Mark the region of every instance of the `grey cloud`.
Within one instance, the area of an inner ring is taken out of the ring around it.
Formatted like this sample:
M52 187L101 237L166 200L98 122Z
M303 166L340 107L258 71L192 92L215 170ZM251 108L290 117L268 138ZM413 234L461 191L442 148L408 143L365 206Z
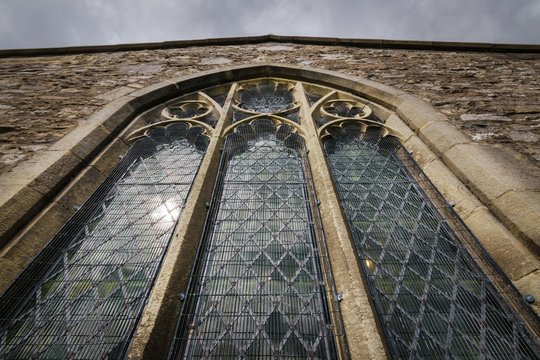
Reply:
M414 40L469 41L519 43L540 43L540 2L533 0L375 0L352 1L305 0L287 1L283 0L261 1L230 0L226 1L198 0L155 0L151 2L144 0L4 0L0 5L0 48L22 48L124 43L268 34L397 39Z

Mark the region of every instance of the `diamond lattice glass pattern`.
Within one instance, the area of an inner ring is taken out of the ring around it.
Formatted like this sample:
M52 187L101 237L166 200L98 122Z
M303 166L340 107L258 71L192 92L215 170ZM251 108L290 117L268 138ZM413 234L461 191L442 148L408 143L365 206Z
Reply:
M388 138L382 139L378 130L361 133L359 128L351 126L344 132L335 131L333 139L325 143L325 149L340 198L351 228L355 244L363 265L394 358L465 358L527 359L536 357L534 339L488 278L475 262L449 225L450 219L443 218L398 157L397 152L410 159L398 142ZM428 189L430 185L427 181L423 189Z
M183 358L333 358L335 351L332 326L329 318L325 287L320 270L320 261L313 231L303 163L298 150L287 147L270 132L253 139L231 157L226 166L217 212L212 222L199 277L196 288L189 296L195 298L187 315L188 329L176 340L185 344L177 356ZM243 137L229 136L225 148L230 149L234 142L245 141ZM274 126L269 121L268 128ZM223 156L229 156L229 150Z
M196 150L194 145L174 131L173 125L168 132L162 129L154 130L150 137L135 143L118 168L127 167L123 176L110 187L106 182L62 229L34 262L5 293L0 303L2 316L0 359L56 358L122 358L147 297L174 227L204 153ZM31 282L30 292L23 286ZM108 185L110 190L100 193Z

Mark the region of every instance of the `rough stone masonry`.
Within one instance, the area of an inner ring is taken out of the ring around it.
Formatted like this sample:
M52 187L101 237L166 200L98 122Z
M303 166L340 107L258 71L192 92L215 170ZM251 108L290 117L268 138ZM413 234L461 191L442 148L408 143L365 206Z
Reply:
M540 54L432 51L423 50L376 49L336 46L266 43L231 46L197 46L184 48L95 53L84 53L73 55L0 58L0 173L8 171L37 151L47 148L95 111L114 99L142 87L164 80L226 66L266 62L295 64L336 71L370 79L405 91L431 104L474 141L513 148L529 158L536 166L540 166L540 93L539 88Z

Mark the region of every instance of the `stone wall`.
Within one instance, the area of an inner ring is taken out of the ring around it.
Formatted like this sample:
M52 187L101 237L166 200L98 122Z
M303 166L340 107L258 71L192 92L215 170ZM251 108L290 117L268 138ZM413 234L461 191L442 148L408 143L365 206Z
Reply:
M230 46L198 46L186 48L75 54L58 56L8 57L0 59L0 173L8 171L37 151L47 148L80 122L112 100L143 87L160 81L207 70L242 64L267 62L295 64L336 71L370 79L405 91L429 103L448 117L451 122L475 141L510 147L527 156L536 166L540 165L540 54L511 53L460 52L421 50L376 49L337 46L265 43Z

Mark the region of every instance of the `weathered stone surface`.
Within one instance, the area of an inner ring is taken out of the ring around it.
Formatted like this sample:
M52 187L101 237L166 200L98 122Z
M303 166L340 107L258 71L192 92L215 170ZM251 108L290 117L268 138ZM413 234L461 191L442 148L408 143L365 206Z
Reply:
M118 94L129 91L125 87L137 88L223 66L223 64L202 64L204 59L225 59L236 65L267 62L307 65L365 78L397 88L429 103L448 118L455 127L482 143L503 144L528 156L536 164L540 164L540 146L529 136L512 140L509 131L529 132L540 136L538 101L539 88L538 81L540 69L540 54L520 54L374 49L339 46L264 43L235 46L195 46L186 48L133 51L0 59L0 125L7 131L0 131L0 172L7 171L36 152L53 144L81 121L110 101L117 89ZM490 118L482 117L465 121L460 116L469 114L491 114ZM513 121L500 121L504 117Z
M397 107L396 112L409 126L412 130L416 132L422 129L423 127L432 122L446 122L447 120L442 114L437 112L427 103L419 101L419 99L411 95L408 94L400 96L404 101Z
M0 289L5 290L16 277L23 269L23 268L12 261L3 257L0 257L0 262L2 265L0 280Z
M511 150L492 146L482 146L478 144L457 144L444 153L443 160L450 168L485 204L489 204L498 197L509 190L540 190L540 173L536 171L523 156Z
M11 193L10 189L14 187L13 191L16 191L16 194L2 202L0 206L0 248L2 248L6 243L15 233L19 226L21 226L30 220L37 210L40 207L44 204L43 195L28 187L21 187L17 185L2 185L2 193Z
M54 202L47 207L47 216L42 217L38 217L32 222L32 226L26 231L20 234L10 242L6 248L2 252L2 258L10 259L17 267L24 268L52 237L58 230L69 218L69 212L58 203ZM9 276L3 272L8 272L12 282L17 274L3 266L0 266L0 278Z
M408 151L412 151L412 155L416 162L422 167L431 162L437 159L433 152L427 147L424 142L416 136L412 136L403 144Z
M497 216L506 221L508 227L519 234L529 247L540 256L540 193L531 191L509 191L493 201L492 206L494 212Z
M111 133L118 131L118 128L125 124L129 120L132 113L134 112L135 108L132 97L124 96L110 102L98 111L91 115L85 122L89 124L100 124Z
M513 120L512 119L508 117L495 114L462 114L460 117L461 120L466 121L507 121L511 122Z
M530 273L539 269L539 265L538 261L524 246L521 242L517 239L501 224L496 219L487 209L479 209L464 219L471 231L481 240L483 245L511 280L515 281Z
M419 131L419 137L432 149L433 149L437 156L442 156L442 154L453 146L457 144L470 142L471 140L462 133L454 128L452 125L445 121L443 122L435 122L429 123Z
M111 101L121 97L129 94L136 90L137 88L129 86L122 86L109 91L108 92L97 96L98 99L101 99L107 101Z
M102 126L98 124L81 124L71 131L59 141L51 146L49 150L58 151L69 150L83 160L87 159L90 156L95 155L96 148L107 141L111 134Z
M540 270L538 270L526 276L515 282L515 285L522 295L530 294L534 296L535 302L531 306L536 312L537 314L540 313Z
M463 183L439 160L436 160L429 163L423 167L423 170L428 177L434 184L448 202L454 202L455 204L454 210L464 219L468 216L475 210L483 206Z
M120 139L117 139L104 149L101 155L97 159L93 161L90 165L97 169L103 176L108 176L114 167L118 164L120 156L125 155L129 148L129 146Z
M72 183L72 184L59 194L56 201L65 208L72 210L69 212L72 216L75 206L81 206L101 183L106 177L95 168L91 166L83 171Z
M77 167L79 167L82 161L79 157L67 150L63 151L45 151L42 166L50 165L46 167L46 169L35 175L37 175L34 180L29 183L29 187L32 188L41 193L46 197L50 197L71 179L68 178L73 175ZM39 167L35 166L34 170L43 170Z
M397 131L399 133L400 139L403 142L407 141L411 136L414 136L414 134L410 129L399 117L394 114L393 114L387 118L385 124L392 129Z

